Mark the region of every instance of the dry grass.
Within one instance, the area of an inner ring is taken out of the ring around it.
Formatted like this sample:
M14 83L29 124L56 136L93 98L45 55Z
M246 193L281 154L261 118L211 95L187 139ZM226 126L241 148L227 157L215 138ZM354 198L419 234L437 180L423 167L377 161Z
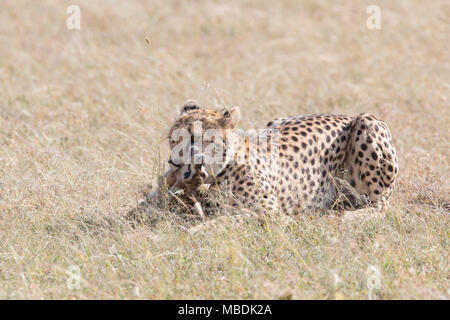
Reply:
M331 1L327 0L281 1L196 1L194 5L178 1L34 1L3 0L0 17L0 299L31 298L276 298L290 295L294 298L368 298L367 271L371 264L380 270L380 285L373 297L382 299L407 298L450 299L449 258L449 190L450 47L449 35L450 7L447 1ZM390 207L385 216L362 215L351 218L331 216L301 216L289 225L272 219L262 228L251 221L239 228L223 227L192 235L185 232L176 216L170 213L153 231L143 224L133 230L123 216L138 203L143 189L165 170L168 147L165 138L178 106L190 97L212 107L241 105L243 128L258 128L274 117L308 113L356 114L365 111L388 121L400 159L400 178ZM82 9L82 30L69 31L66 27L66 7L77 2ZM381 6L382 30L366 29L366 7L374 2ZM81 289L69 289L66 272L71 265L80 267Z

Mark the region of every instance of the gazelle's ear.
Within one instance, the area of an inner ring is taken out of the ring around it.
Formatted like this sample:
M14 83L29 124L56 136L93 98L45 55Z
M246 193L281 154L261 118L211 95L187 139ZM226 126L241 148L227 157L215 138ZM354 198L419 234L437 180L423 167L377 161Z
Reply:
M221 122L223 127L225 128L229 128L234 129L238 125L240 118L240 109L237 105L230 110L227 110L223 111L222 116Z
M194 111L192 110L196 110L200 109L198 102L194 100L190 100L186 101L181 109L181 110L180 114L184 114Z

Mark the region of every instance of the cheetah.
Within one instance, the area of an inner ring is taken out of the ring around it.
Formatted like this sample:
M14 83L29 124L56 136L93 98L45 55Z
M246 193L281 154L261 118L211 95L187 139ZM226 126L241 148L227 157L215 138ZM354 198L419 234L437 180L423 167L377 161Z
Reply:
M358 194L366 197L370 206L383 210L388 206L398 172L398 161L390 132L385 122L377 119L372 115L365 113L355 116L321 114L317 115L302 115L276 119L269 122L265 129L253 132L243 132L237 128L240 118L240 111L238 107L223 111L201 109L195 101L190 101L184 105L180 115L170 130L171 169L179 175L185 186L192 190L197 183L193 178L200 174L204 183L210 184L212 189L231 195L233 206L243 205L244 207L259 208L273 212L293 213L305 208L326 211L331 209L339 192L339 181L346 181ZM187 161L180 163L179 158L180 154L192 154L193 148L210 151L201 154L201 163L195 163L190 156ZM178 134L181 130L187 134L182 137ZM185 145L174 152L177 146L183 145L183 140ZM201 131L196 130L196 124L200 125ZM212 130L214 136L206 134Z

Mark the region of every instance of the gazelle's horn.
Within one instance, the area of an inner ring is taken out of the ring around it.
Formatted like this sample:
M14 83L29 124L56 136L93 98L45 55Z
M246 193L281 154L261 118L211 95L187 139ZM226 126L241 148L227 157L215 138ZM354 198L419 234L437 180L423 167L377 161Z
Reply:
M194 208L195 210L199 215L202 219L204 222L205 220L205 216L201 205L200 202L198 202L196 198L192 194L191 199L194 203Z
M200 150L197 146L193 145L195 146L191 146L191 155L195 155L201 152L200 151Z

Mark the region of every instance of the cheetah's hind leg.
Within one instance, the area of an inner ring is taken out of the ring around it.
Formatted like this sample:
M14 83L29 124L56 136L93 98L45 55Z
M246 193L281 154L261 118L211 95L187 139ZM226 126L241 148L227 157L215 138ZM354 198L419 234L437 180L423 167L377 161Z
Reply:
M385 123L368 114L361 114L355 120L349 142L345 167L348 172L345 178L358 193L368 196L371 206L381 210L385 209L388 205L391 196L398 171L398 163L395 149L392 143L392 138L389 129Z

